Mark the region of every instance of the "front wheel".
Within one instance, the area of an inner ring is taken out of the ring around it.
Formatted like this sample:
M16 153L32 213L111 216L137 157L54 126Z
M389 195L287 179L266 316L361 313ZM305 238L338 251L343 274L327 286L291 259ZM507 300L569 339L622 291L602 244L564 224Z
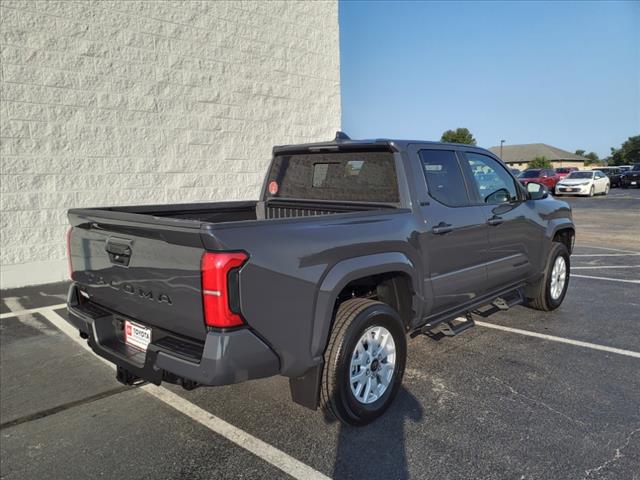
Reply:
M608 195L610 189L610 185L606 185L605 189L603 193L604 196Z
M593 185L592 185L590 189L589 196L589 197L593 197L595 193L595 189Z
M570 256L567 248L564 244L557 242L552 242L552 246L545 269L541 278L536 284L532 285L527 288L527 306L538 310L547 311L555 310L562 304L568 288L570 275Z
M338 309L326 352L324 356L325 364L323 372L321 390L321 404L325 410L345 424L354 425L364 425L378 418L389 406L400 388L406 361L406 338L402 321L397 312L387 304L373 300L356 298L343 302Z

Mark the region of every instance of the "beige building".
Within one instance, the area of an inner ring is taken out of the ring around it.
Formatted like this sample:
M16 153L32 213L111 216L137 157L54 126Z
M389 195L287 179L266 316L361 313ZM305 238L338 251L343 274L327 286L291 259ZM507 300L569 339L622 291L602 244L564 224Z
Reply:
M1 288L58 281L67 278L65 254L66 210L70 207L230 200L257 198L273 145L330 139L340 127L338 1L222 1L196 2L3 0L0 4L2 65L0 114L1 128Z
M566 167L575 167L579 169L584 169L587 158L575 154L543 143L536 143L534 144L508 145L502 145L502 160L511 167L523 170L527 168L529 162L537 157L544 157L552 162L553 168ZM500 157L501 146L495 146L488 149Z

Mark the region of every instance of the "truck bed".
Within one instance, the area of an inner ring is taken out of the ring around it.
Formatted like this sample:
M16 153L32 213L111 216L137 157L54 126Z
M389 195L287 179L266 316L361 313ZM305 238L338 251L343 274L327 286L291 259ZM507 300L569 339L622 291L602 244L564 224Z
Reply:
M389 206L327 202L299 202L280 200L266 203L257 201L163 205L131 206L69 210L69 218L73 229L68 237L74 279L92 302L117 312L125 312L129 318L150 324L195 339L202 340L206 332L202 319L202 305L200 279L200 261L204 251L241 250L259 253L263 245L267 250L272 242L268 240L266 229L275 237L290 238L297 227L293 224L303 221L306 228L318 226L302 217L314 216L318 219L331 215L380 211L398 211ZM228 241L226 231L239 229L232 227L241 227L242 238ZM270 256L277 256L288 249L271 249Z
M248 201L240 202L199 203L186 204L127 206L102 208L84 209L85 213L91 211L96 213L117 212L163 218L190 220L211 223L223 223L240 221L263 220L313 216L395 208L395 206L390 204L343 202L306 201L302 200L272 200L267 202Z

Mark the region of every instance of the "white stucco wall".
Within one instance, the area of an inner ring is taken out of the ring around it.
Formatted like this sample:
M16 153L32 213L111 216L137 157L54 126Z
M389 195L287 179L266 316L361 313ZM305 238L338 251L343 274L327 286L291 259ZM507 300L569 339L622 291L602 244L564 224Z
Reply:
M219 2L67 1L0 1L1 95L1 288L58 281L67 278L65 254L66 211L69 207L246 199L256 198L274 145L332 138L340 125L338 2L248 1Z

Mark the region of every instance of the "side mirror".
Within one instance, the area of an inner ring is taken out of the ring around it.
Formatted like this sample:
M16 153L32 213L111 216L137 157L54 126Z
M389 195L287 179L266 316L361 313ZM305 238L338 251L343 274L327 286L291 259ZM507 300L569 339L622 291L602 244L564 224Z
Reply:
M525 186L531 200L538 200L543 199L548 197L549 191L545 185L538 183L534 182L530 182Z

